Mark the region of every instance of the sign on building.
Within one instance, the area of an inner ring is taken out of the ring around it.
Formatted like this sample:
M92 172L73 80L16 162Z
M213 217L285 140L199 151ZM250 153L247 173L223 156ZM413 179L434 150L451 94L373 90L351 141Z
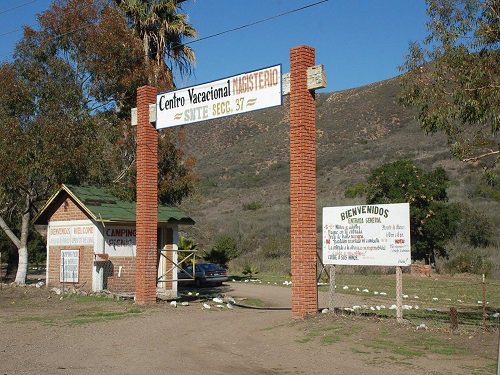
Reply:
M79 271L79 250L61 250L60 269L60 282L78 283Z
M95 227L92 225L75 225L71 221L63 225L50 225L48 232L48 241L51 246L94 246Z
M156 99L156 129L176 126L238 114L275 106L282 105L282 91L281 64L249 72L199 85L159 94Z
M105 244L105 252L111 256L135 256L136 252L136 231L135 226L122 226L118 227L106 227L104 232Z
M411 262L409 203L399 204L364 205L356 206L330 207L323 208L323 263L338 265L368 265L391 266L409 266Z

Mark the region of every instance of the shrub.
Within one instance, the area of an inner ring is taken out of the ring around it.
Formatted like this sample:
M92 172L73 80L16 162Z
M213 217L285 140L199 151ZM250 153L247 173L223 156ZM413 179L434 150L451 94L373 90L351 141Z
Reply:
M223 235L217 239L215 244L213 248L202 256L207 261L220 264L227 268L228 262L232 259L236 258L239 254L236 241L231 236Z
M263 246L261 251L262 255L266 258L276 258L285 256L286 257L290 257L290 242L289 238L285 239L271 239L266 242Z
M179 251L178 254L178 263L180 263L184 261L184 259L191 255L192 253L196 253L198 249L198 244L192 239L182 236L179 237L178 245L178 249L181 250L189 250L187 251ZM190 263L194 260L193 259L192 256L191 258L185 262Z
M364 183L358 183L347 187L347 188L344 193L345 198L352 198L361 197L365 195L367 190L367 185Z
M461 238L474 247L485 247L491 244L493 236L493 230L489 219L485 215L470 207L463 204L461 208L464 213L458 231Z
M249 210L254 211L259 209L262 208L262 204L254 201L243 205L243 210Z
M451 274L458 273L468 273L489 275L493 269L493 263L488 254L491 254L497 250L494 247L481 249L472 247L463 241L458 239L449 244L449 256L448 260L444 262L443 268Z
M475 251L471 249L471 250L464 252L460 253L446 264L447 270L451 273L465 273L482 274L489 275L493 268L493 263L485 256L479 254Z
M242 274L243 272L243 275L250 277L248 278L253 278L255 275L259 273L259 272L256 266L255 265L247 264L243 267Z

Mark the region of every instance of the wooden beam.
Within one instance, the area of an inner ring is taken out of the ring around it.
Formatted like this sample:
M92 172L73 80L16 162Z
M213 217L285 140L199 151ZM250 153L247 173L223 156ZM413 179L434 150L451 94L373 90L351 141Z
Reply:
M155 123L156 121L156 104L149 104L149 122L151 123ZM131 125L133 126L137 126L137 108L132 108L131 111Z
M307 90L314 90L327 87L326 77L323 64L320 64L307 68ZM282 77L282 94L286 95L290 93L290 73L285 73Z

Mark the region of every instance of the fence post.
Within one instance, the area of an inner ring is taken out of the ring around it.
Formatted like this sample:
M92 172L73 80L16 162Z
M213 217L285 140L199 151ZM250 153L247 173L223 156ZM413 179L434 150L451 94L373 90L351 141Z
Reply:
M396 268L396 315L397 321L398 323L402 323L403 319L402 306L402 269L399 265Z
M330 290L329 297L329 312L333 314L335 313L335 276L336 272L335 265L330 265L329 272L329 282L330 280L329 287L329 292Z
M485 274L482 274L482 302L483 320L483 328L486 328L486 319L487 315L486 310L486 289L485 278Z
M499 331L498 338L498 345L497 362L497 375L500 375L500 333Z

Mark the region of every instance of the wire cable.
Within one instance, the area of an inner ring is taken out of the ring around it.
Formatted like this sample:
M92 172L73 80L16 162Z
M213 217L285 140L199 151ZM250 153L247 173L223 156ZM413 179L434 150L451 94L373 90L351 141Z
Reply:
M229 29L213 34L191 41L184 43L174 45L180 47L190 44L213 38L236 31L259 24L265 22L284 16L310 8L329 1L330 0L322 0L297 8L272 16L243 25L233 28ZM77 29L71 30L67 32L62 34L56 35L48 39L49 40L56 39L75 32L83 30L88 28L95 27L95 25L89 25ZM23 30L21 29L14 30L1 34L0 33L0 37L14 33ZM31 3L38 0L32 0L31 2L19 5L17 7L5 10L4 12L6 12ZM6 55L0 57L8 57Z
M220 36L225 34L243 29L249 27L262 23L303 10L329 1L330 0L323 0L315 3L309 4L299 8L294 9L263 19L256 21L240 26L220 32L206 36L206 37L199 38L195 40L180 44L175 45L178 46L183 46Z
M15 33L20 32L18 31L22 31L22 29L17 29L13 30L10 31L6 32L5 32L1 34L0 33L0 37L3 36L9 35Z
M0 15L11 11L25 6L33 3L37 1L38 0L32 0L25 3L18 5L14 7L3 10L0 11Z

